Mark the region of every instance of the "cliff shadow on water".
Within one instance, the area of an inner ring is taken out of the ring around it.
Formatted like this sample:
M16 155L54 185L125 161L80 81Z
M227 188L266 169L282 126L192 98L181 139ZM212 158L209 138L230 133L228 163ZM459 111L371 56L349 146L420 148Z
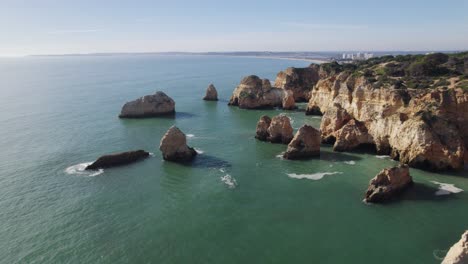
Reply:
M398 203L403 203L406 201L427 201L442 202L451 200L458 199L457 194L438 195L436 194L439 190L439 188L427 185L427 184L415 182L397 197L399 198L392 199L387 202L387 204Z
M355 161L362 160L362 158L354 155L350 155L345 153L339 152L323 150L323 148L320 153L320 157L316 158L318 159L328 161L339 161L337 162L344 161Z

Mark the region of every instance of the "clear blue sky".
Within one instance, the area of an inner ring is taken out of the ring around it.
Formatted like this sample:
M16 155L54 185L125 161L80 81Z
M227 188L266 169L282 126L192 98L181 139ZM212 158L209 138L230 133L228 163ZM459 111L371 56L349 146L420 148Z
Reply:
M337 1L330 0L278 1L247 1L243 0L231 1L187 1L169 0L165 1L73 0L0 0L0 55L51 54L74 53L111 52L190 51L239 51L256 50L283 51L406 50L468 50L468 0L395 0L391 1L371 0Z

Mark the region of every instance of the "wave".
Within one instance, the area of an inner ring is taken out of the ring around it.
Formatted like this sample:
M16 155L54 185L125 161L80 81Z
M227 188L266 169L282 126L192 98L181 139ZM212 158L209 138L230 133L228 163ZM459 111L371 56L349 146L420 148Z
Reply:
M195 148L195 150L198 154L202 154L205 152L203 150Z
M276 154L276 158L278 158L282 160L284 160L283 154L285 153L283 152L281 153L277 155Z
M94 162L84 162L86 163L82 163L71 166L65 169L65 172L70 175L78 175L82 176L93 177L101 174L105 171L103 169L95 170L85 170L87 166L93 163Z
M287 174L290 178L299 179L303 179L318 180L322 179L325 176L329 175L342 174L342 172L318 172L320 173L308 174L294 174L296 173Z
M193 134L186 134L186 137L189 138L193 138L196 136Z
M344 161L345 164L351 165L355 165L356 163L357 162L350 160L352 161Z
M237 187L237 182L231 175L227 174L221 177L220 178L223 183L227 185L228 188L232 189Z
M379 159L386 159L391 157L388 155L376 155L375 157Z
M439 196L444 195L449 195L451 194L463 192L464 190L457 187L453 184L437 182L438 181L430 181L433 183L437 185L439 185L439 190L435 192L435 195Z

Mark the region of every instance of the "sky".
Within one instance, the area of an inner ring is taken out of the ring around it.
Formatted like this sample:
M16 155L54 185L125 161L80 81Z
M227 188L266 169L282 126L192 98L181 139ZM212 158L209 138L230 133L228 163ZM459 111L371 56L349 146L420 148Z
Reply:
M35 54L53 54L119 52L156 52L177 51L194 52L217 51L405 51L468 50L468 0L394 0L390 1L370 0L336 1L332 0L271 1L239 0L235 1L211 0L188 1L170 0L165 1L77 0L0 0L0 56L19 56Z

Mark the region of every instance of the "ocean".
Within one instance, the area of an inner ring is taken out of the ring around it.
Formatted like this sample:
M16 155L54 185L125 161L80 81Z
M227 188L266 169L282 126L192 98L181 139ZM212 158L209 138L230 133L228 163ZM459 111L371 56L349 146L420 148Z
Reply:
M459 239L468 222L468 185L467 172L432 173L414 169L410 171L416 184L397 201L383 205L370 205L362 202L369 181L383 168L396 165L397 161L370 153L337 153L329 146L323 145L320 159L301 161L282 160L280 154L287 149L285 145L260 142L254 138L257 120L264 114L272 116L283 113L291 117L294 130L305 124L320 127L320 116L304 116L305 103L296 111L270 110L245 110L227 106L231 93L244 76L254 74L273 82L277 72L291 66L304 67L310 63L305 61L214 56L115 55L106 56L0 58L0 263L317 263L440 263L449 247ZM177 113L174 118L118 119L123 103L162 90L175 100ZM176 125L187 135L188 143L200 153L191 166L163 161L158 147L161 138L171 125ZM91 172L82 171L86 164L106 153L143 149L152 152L150 159L127 166ZM209 83L216 85L220 101L210 102L201 100Z

